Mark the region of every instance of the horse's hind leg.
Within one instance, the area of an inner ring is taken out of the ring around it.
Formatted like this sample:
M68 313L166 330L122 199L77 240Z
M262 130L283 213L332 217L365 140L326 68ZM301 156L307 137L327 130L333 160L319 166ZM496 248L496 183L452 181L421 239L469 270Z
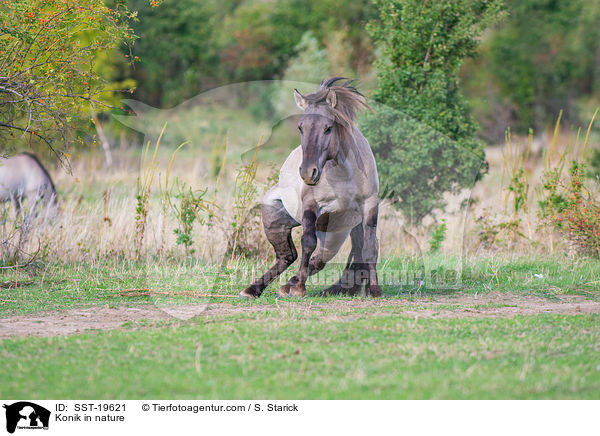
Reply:
M261 211L265 233L269 241L275 250L276 258L274 265L262 276L240 293L240 297L248 297L252 298L259 297L265 288L293 263L297 258L297 252L293 242L291 233L293 228L299 225L286 211L280 199L270 193L265 196L261 205Z
M346 265L339 280L334 284L329 287L322 292L322 296L334 295L344 293L351 295L355 295L361 292L362 284L358 271L362 263L362 254L364 243L364 232L362 222L352 229L350 233L351 241L351 251L348 257Z
M378 244L376 234L378 215L378 201L376 197L364 203L363 222L355 227L351 232L352 244L352 250L348 259L348 263L339 281L329 288L323 291L323 295L329 295L343 293L347 293L351 295L356 295L362 291L363 286L365 286L365 294L375 297L381 296L381 290L379 285L377 276Z
M365 202L364 227L364 244L362 252L364 265L367 269L366 280L366 294L375 297L381 297L381 290L378 281L377 273L378 245L376 234L378 219L378 200L375 196L374 202Z

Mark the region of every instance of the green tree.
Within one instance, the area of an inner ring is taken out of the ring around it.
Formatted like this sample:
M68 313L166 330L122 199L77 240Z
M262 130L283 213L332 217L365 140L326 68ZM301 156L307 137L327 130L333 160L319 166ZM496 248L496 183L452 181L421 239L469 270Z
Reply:
M315 37L312 31L307 31L302 37L300 41L295 48L298 54L295 58L290 61L283 75L283 80L300 80L319 83L326 77L330 75L330 67L327 55L327 51L321 47L319 42Z
M383 195L390 197L408 218L417 221L444 205L443 194L471 187L485 172L483 144L474 138L475 126L470 118L466 102L459 88L458 73L464 59L476 55L477 39L488 26L501 15L501 0L463 0L448 2L438 0L426 2L415 0L376 0L380 18L370 24L369 29L380 49L382 57L378 62L378 83L372 97L376 114L366 114L362 122L363 130L376 155Z
M196 0L166 0L157 8L151 6L147 0L130 0L130 7L139 12L140 18L132 27L139 39L136 43L135 50L141 61L132 73L133 77L140 85L134 94L134 98L156 106L174 106L208 88L213 87L223 82L220 78L223 70L220 61L221 57L218 38L225 16L236 8L238 0L208 0L200 2Z
M107 52L118 53L117 48L122 42L134 40L128 23L135 18L123 1L114 1L109 8L102 0L30 0L15 2L3 2L0 6L0 135L4 135L3 143L13 143L21 137L44 143L56 152L57 156L62 157L61 149L69 144L76 117L83 114L87 115L94 106L105 107L116 89L97 72L97 59ZM57 137L61 139L61 148L55 147Z
M140 20L132 26L140 40L136 42L136 53L142 61L132 74L139 84L133 97L155 106L173 106L205 90L232 82L280 79L290 65L296 63L295 57L307 49L301 42L306 32L311 32L319 46L327 49L327 58L335 67L336 74L343 74L349 70L358 71L362 77L369 71L374 57L372 45L364 24L375 15L371 0L282 0L278 1L222 0L164 0L159 8L152 9L147 0L130 0L130 8L139 11Z
M507 0L507 6L510 16L497 31L490 35L483 48L482 58L487 67L485 72L498 86L499 96L511 110L510 121L514 130L526 133L532 126L538 134L549 124L553 124L559 112L563 109L563 119L575 122L581 121L577 118L579 100L599 92L598 67L600 59L600 0L573 0L567 1L545 0Z

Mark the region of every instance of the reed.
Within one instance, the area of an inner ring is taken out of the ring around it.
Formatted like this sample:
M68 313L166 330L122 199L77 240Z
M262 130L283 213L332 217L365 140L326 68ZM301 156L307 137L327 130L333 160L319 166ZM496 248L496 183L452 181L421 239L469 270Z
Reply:
M140 176L138 176L137 183L136 206L136 223L135 228L136 234L135 259L138 260L141 256L149 209L150 205L149 200L152 183L158 166L157 159L157 155L161 140L168 123L165 123L157 140L151 160L148 163L148 154L150 143L149 141L145 148L144 157L142 163Z

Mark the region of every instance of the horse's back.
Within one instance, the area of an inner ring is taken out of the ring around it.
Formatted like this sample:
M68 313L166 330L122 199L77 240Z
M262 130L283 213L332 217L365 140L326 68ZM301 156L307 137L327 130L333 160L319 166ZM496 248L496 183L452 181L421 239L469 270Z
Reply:
M0 158L0 201L7 201L13 197L23 196L34 196L40 194L54 194L54 187L49 175L38 160L32 155L24 153L8 158Z

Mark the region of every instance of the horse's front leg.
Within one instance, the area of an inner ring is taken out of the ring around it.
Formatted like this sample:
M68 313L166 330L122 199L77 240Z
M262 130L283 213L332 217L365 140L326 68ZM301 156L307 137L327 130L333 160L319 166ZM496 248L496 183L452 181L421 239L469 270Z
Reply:
M317 210L316 203L310 207L306 208L303 213L302 223L303 233L301 240L302 251L301 264L298 272L296 276L289 280L287 284L281 287L278 296L291 296L304 297L306 294L305 283L310 274L310 259L317 246L316 224L317 216Z

